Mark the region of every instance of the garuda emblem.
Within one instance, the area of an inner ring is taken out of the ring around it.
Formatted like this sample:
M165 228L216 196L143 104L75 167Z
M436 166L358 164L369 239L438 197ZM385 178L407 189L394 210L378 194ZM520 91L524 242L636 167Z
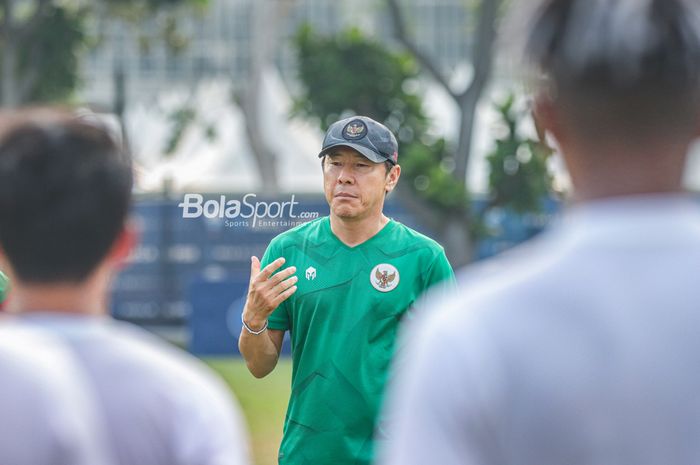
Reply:
M370 274L370 280L373 287L382 292L388 292L396 288L399 282L399 272L392 264L381 264L376 266L375 266Z
M348 140L355 140L360 139L366 135L367 128L364 122L360 120L353 120L344 127L343 133L343 137Z

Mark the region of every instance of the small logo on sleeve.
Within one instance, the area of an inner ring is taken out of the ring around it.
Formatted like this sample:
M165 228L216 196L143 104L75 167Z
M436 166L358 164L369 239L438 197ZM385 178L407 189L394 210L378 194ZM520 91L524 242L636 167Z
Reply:
M400 278L398 270L392 264L380 264L375 266L370 273L370 281L373 287L379 291L384 292L388 292L394 289L398 286Z

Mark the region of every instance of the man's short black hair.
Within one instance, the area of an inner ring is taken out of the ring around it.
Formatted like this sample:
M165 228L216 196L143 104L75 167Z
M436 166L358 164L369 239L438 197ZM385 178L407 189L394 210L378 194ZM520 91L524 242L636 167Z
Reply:
M643 141L649 137L663 136L675 138L677 134L685 134L696 130L700 100L700 10L695 0L533 0L527 14L513 14L513 22L524 25L524 34L519 34L513 42L524 45L525 59L537 69L551 94L571 118L579 132L588 138L633 139Z
M86 279L106 255L123 229L130 205L133 179L131 164L119 146L105 129L65 111L37 109L0 117L0 245L19 279L28 283L80 282Z

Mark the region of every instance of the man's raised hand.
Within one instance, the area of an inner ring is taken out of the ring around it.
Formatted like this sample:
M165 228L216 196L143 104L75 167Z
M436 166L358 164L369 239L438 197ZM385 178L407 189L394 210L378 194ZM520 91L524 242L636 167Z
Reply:
M255 256L251 256L251 273L247 298L243 313L243 319L252 329L262 328L270 314L285 300L291 296L297 289L296 283L299 279L294 275L296 267L292 266L275 273L286 262L283 257L276 259L261 270L260 260Z

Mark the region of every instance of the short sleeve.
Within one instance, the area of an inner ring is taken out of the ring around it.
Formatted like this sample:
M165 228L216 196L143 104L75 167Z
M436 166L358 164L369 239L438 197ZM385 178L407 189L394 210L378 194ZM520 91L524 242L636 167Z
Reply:
M268 328L275 330L289 330L290 326L289 322L290 320L286 301L280 304L271 314L268 319ZM273 239L266 250L261 261L261 269L277 259L284 256L278 242Z
M440 283L450 286L454 286L456 282L454 272L444 252L444 249L441 248L439 253L435 256L430 265L426 277L426 289Z
M439 252L435 254L427 269L424 279L422 293L419 300L411 310L407 314L408 318L412 319L416 311L421 312L424 306L423 304L426 300L447 298L456 288L456 280L454 272L441 246Z

